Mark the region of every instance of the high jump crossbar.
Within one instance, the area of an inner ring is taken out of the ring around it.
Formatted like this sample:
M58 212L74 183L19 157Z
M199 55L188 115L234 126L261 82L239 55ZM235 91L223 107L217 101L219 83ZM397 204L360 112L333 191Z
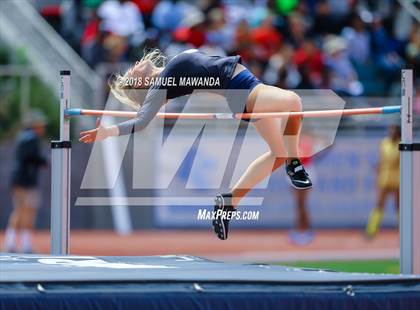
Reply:
M158 113L156 118L173 119L254 119L290 117L311 117L315 118L326 117L334 117L356 115L385 114L400 113L401 109L401 106L387 106L383 107L366 108L346 109L341 109L318 111L290 112L251 113L239 113L235 114L231 113ZM119 117L134 118L137 116L137 112L102 110L77 109L73 108L71 109L66 109L64 114L68 117L77 116L110 116Z
M190 119L251 119L293 117L333 117L340 116L401 113L401 125L402 131L400 149L400 244L400 267L401 273L410 274L420 274L420 190L420 173L413 173L420 170L420 143L413 143L412 127L413 123L412 114L413 90L413 70L402 70L401 83L402 91L401 106L391 106L370 108L335 110L295 112L263 113L245 113L241 114L223 113L158 113L157 118ZM138 112L113 111L76 109L70 109L70 71L60 71L60 141L51 141L52 155L51 206L51 255L69 255L70 209L70 186L71 174L70 163L71 159L70 124L70 117L79 115L124 117L135 118Z

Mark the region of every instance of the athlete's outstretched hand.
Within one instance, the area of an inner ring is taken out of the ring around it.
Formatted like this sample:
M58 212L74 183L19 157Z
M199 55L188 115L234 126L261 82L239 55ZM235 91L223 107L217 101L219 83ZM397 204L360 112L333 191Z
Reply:
M96 128L91 130L81 132L80 135L79 141L85 143L92 143L97 141L101 141L109 137L118 135L118 127L116 126L112 126L106 127L101 125L100 122L100 118L97 118L96 123Z

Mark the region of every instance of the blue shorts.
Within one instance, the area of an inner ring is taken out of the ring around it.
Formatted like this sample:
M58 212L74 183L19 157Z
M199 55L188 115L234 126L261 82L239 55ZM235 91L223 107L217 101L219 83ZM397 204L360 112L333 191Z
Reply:
M230 109L233 113L247 113L246 106L247 101L249 93L253 90L253 88L262 82L255 77L247 68L238 74L232 79L229 82L227 86L227 94L226 98ZM248 90L246 91L234 91L236 90ZM251 121L249 120L243 120L246 121Z

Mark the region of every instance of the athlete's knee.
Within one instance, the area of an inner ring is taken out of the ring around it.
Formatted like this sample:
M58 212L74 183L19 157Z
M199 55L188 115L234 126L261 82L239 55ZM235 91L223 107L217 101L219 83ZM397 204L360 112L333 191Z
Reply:
M302 111L302 101L299 95L294 92L295 91L288 90L286 94L284 94L286 102L290 112L297 112Z
M289 103L291 107L291 111L302 111L302 103L301 98L299 95L292 91L289 91L288 98Z

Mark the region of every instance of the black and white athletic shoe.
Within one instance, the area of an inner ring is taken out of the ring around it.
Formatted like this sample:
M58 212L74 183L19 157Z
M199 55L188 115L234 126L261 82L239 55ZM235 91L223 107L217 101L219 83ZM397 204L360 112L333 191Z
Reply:
M307 189L312 187L312 183L309 177L309 176L305 170L299 159L292 159L291 161L286 164L286 172L289 177L290 177L291 183L292 186L297 189Z
M218 238L225 241L228 237L228 233L229 221L232 217L232 213L236 210L232 207L231 202L232 194L222 194L216 196L215 201L214 211L215 213L215 217L212 222L213 229Z

